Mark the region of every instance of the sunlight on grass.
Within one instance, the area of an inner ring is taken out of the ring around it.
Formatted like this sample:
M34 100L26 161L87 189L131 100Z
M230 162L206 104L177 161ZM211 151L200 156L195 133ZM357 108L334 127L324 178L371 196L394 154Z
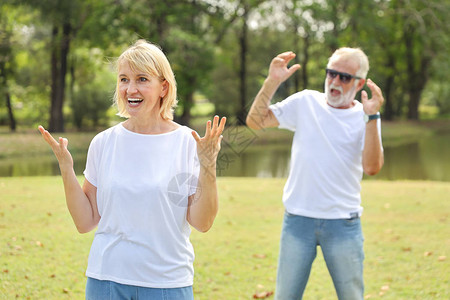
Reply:
M363 205L365 209L362 217L366 252L365 269L366 299L450 299L448 250L450 246L450 204L447 200L450 190L450 183L411 181L398 182L376 181L363 181ZM31 177L27 178L0 178L0 299L84 299L85 278L84 273L93 232L83 236L78 234L66 208L60 177ZM223 299L252 299L256 293L274 292L280 230L284 210L281 201L282 190L286 179L219 178L220 209L213 228L206 234L193 232L191 239L196 252L194 289L196 300ZM336 299L333 286L319 250L305 294L305 299Z

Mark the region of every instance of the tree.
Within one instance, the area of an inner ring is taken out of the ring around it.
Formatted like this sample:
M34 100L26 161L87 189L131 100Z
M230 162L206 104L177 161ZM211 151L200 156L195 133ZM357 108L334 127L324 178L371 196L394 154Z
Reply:
M450 13L450 4L438 1L410 0L399 1L404 5L399 12L404 16L403 33L403 41L406 49L405 56L405 61L407 68L407 92L409 97L407 118L413 120L419 120L419 106L423 90L430 77L432 62L436 57L440 49L446 49L442 42L446 40L442 38L448 31L448 25L447 18Z
M50 27L50 40L49 44L50 54L51 76L51 89L49 130L63 132L64 130L64 119L63 110L66 88L66 75L68 71L68 56L70 52L71 43L75 37L78 31L83 25L91 10L91 1L71 0L49 0L45 1L31 0L16 0L20 4L27 5L39 11L43 19L47 22Z
M16 129L16 122L13 111L11 100L11 96L8 83L9 79L13 74L14 66L14 62L12 46L13 42L13 31L9 16L12 14L8 14L10 7L4 4L0 7L0 97L4 96L8 115L10 129L13 133Z

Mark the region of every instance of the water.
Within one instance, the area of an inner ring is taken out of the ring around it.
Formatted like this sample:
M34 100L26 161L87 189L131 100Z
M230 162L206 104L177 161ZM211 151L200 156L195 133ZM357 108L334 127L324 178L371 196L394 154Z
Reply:
M414 143L393 147L385 147L385 164L380 173L372 177L365 177L369 179L404 180L417 180L450 181L450 134L426 138ZM286 144L251 146L240 153L236 153L225 147L221 152L218 161L218 176L270 177L287 177L289 171L290 151L290 144ZM15 159L0 159L0 176L50 176L59 174L59 167L52 153L44 156ZM85 153L74 155L74 165L76 174L81 175L84 169L86 161Z

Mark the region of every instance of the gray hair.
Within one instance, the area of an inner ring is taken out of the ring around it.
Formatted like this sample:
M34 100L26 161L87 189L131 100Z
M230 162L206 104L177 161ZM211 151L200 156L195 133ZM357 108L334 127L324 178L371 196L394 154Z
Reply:
M328 67L334 61L339 58L345 58L354 60L357 62L359 67L357 73L356 71L356 76L358 76L365 79L369 70L369 61L367 55L359 48L355 48L343 47L336 50L329 59L328 63Z

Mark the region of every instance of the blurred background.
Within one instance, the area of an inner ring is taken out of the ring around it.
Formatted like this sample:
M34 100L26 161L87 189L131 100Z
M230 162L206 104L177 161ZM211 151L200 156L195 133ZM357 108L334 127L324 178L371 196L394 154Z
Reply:
M2 0L0 6L0 176L58 175L58 165L47 145L41 140L36 128L40 124L69 138L69 148L74 156L77 175L83 171L87 147L96 133L123 120L116 116L112 101L116 79L113 59L137 39L142 38L159 45L168 56L176 76L179 94L179 105L176 112L176 121L203 132L204 122L215 114L227 116L229 120L217 172L222 176L287 177L292 133L281 130L254 132L242 125L248 110L267 73L270 60L279 53L290 50L297 54L295 63L300 63L303 67L279 88L273 100L278 101L303 88L323 90L327 59L336 48L344 46L360 47L368 54L371 66L368 76L382 88L385 99L382 114L386 165L376 178L394 180L401 179L450 180L450 87L448 77L450 69L449 2L444 0L429 1L421 0L301 0L73 0Z

